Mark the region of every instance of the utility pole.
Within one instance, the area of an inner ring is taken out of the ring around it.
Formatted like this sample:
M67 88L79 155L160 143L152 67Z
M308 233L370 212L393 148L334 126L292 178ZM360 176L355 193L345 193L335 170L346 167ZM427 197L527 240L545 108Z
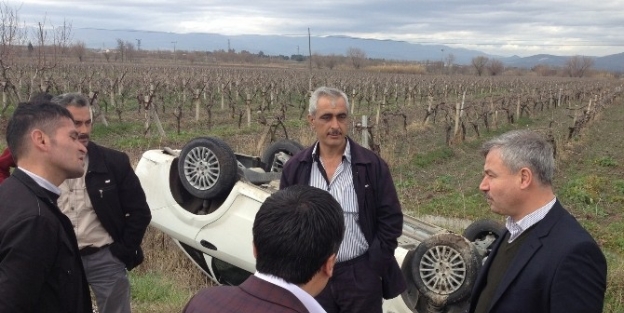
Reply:
M173 51L174 63L176 60L176 47L177 41L173 41L171 42L173 45Z
M311 44L311 39L310 28L308 28L308 39L309 53L308 58L309 56L309 91L312 92L312 63Z

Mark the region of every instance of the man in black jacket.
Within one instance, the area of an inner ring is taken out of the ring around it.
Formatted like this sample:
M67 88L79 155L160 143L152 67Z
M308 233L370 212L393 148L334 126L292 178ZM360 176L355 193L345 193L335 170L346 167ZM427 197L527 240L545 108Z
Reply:
M317 134L317 143L293 156L285 165L281 176L280 189L299 184L308 185L328 191L340 204L344 215L346 230L338 255L334 273L327 286L316 299L328 313L339 312L382 312L382 298L389 299L400 295L406 288L404 277L394 256L394 252L398 244L396 239L402 234L403 218L401 208L388 166L378 155L356 143L347 137L349 121L349 105L347 97L343 92L334 88L320 87L311 95L308 119L311 127Z
M86 149L78 140L78 134L70 113L66 109L50 103L43 102L34 104L22 104L17 107L7 127L7 143L18 165L11 176L0 186L0 261L0 312L67 312L86 313L92 311L89 291L71 222L57 207L56 201L61 191L57 186L67 179L83 175Z
M53 97L52 102L67 108L72 115L79 134L79 140L88 148L85 175L76 179L66 180L60 187L63 191L58 201L59 206L72 222L77 239L88 282L95 295L99 313L122 312L130 312L130 288L127 272L143 261L143 253L140 246L147 227L151 219L151 214L141 185L131 166L128 156L124 153L97 145L89 140L92 127L92 114L86 98L78 93L69 93Z

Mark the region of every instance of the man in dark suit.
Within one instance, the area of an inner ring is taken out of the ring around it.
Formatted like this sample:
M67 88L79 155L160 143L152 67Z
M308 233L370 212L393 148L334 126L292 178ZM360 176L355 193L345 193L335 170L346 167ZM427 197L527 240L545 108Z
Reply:
M18 166L11 175L0 187L0 260L0 312L92 312L88 287L71 222L56 205L60 192L59 185L68 178L80 177L84 171L85 146L80 143L74 122L68 110L53 104L43 103L22 104L17 107L7 127L7 143Z
M552 186L552 181L555 164L552 146L536 133L526 130L520 130L504 134L485 143L482 150L485 157L484 177L480 185L493 212L507 216L506 225L507 231L497 240L478 277L471 298L470 313L550 313L597 313L602 312L606 283L607 265L603 254L595 241L570 213L565 210L556 198Z
M257 272L239 286L210 287L201 291L191 299L184 310L185 313L243 313L247 312L262 313L322 313L326 311L312 298L321 292L332 275L338 249L344 233L344 223L340 207L330 194L322 190L307 186L294 186L274 193L266 199L257 213L253 225L253 241Z

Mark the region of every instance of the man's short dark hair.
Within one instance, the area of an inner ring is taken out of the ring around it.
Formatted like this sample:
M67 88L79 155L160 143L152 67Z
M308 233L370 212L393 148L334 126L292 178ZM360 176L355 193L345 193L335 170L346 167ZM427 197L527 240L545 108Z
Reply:
M306 185L296 185L276 192L266 199L256 215L253 226L253 238L257 253L256 268L259 272L279 277L290 283L298 285L308 283L321 268L331 255L337 253L344 234L344 220L342 210L337 201L326 191Z
M53 96L52 94L45 92L39 92L34 94L33 94L29 101L29 103L49 102L52 100Z
M15 161L24 153L26 138L31 131L35 129L39 129L50 136L54 135L58 126L59 119L67 118L73 121L71 113L65 108L50 102L43 101L32 103L20 103L17 107L8 123L6 131L6 139L8 146Z

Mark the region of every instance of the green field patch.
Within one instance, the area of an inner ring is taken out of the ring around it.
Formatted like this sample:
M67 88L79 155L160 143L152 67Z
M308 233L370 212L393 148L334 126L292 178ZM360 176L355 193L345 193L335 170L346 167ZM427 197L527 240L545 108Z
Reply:
M601 157L594 160L594 164L595 164L602 167L614 167L618 166L618 163L612 157L608 156L604 157Z
M138 307L154 307L163 306L178 310L183 307L188 300L190 295L189 291L178 287L175 283L171 281L165 276L159 273L149 272L137 274L130 272L129 277L131 285L131 292L133 304Z
M442 147L423 153L417 153L412 159L410 163L415 166L422 168L424 168L433 164L439 164L443 163L455 155L454 151L449 147Z

